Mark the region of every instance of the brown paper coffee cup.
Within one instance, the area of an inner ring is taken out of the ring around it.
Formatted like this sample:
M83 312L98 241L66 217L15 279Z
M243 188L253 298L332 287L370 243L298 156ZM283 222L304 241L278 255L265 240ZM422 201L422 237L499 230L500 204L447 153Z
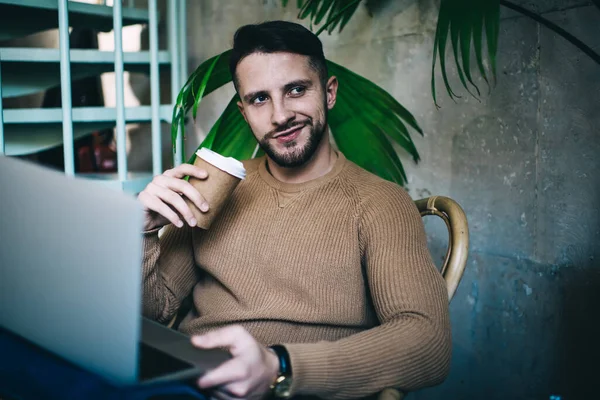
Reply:
M196 207L194 203L184 197L194 216L197 221L197 226L204 229L208 229L221 211L228 198L240 182L245 176L245 171L242 164L238 161L232 158L226 158L206 148L202 148L196 154L194 165L206 170L209 178L202 180L190 177L189 182L205 199L209 205L209 211L203 212Z

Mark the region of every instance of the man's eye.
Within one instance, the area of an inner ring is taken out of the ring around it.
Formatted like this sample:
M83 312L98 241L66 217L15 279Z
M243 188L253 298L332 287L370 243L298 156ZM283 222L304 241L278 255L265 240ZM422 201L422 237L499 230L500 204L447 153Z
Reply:
M291 89L290 94L293 95L300 95L304 93L305 89L304 87L299 86Z
M267 97L263 95L260 95L253 98L251 102L254 104L260 104L264 103L267 99Z

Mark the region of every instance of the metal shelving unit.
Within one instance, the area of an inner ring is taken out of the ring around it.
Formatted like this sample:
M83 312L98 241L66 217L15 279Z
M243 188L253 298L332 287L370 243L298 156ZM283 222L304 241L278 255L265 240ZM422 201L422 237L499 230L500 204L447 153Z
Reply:
M158 51L158 19L157 0L148 0L148 10L134 9L130 0L124 8L120 0L115 0L114 6L98 5L65 0L0 0L0 40L15 38L50 29L59 28L60 49L0 48L0 98L7 98L41 92L50 88L61 87L63 108L18 109L3 110L0 102L0 154L11 156L28 155L63 144L66 175L75 175L73 141L98 130L116 127L118 174L76 174L131 193L139 192L156 174L162 173L160 122L170 123L173 104L160 105L159 73L167 69L171 71L172 104L187 76L185 43L186 19L185 0L168 0L168 51ZM78 79L95 76L115 70L117 99L115 108L99 107L73 108L71 100L71 82ZM153 167L150 173L128 173L125 149L125 123L151 122ZM68 28L79 26L92 27L100 31L115 31L115 52L92 50L70 49ZM149 73L151 85L151 106L125 108L123 71ZM148 23L151 51L123 52L121 32L123 26ZM181 151L181 134L176 148Z

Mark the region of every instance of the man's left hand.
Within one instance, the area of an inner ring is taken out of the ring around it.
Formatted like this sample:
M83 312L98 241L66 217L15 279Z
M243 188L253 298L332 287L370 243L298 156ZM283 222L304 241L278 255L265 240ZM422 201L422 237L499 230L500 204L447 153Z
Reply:
M215 369L208 372L198 380L198 386L202 389L209 389L213 397L220 400L239 399L262 399L269 392L270 386L276 379L279 369L279 361L276 355L266 347L260 344L243 328L239 326L231 326L210 332L204 335L191 337L193 345L202 349L227 348L233 357Z

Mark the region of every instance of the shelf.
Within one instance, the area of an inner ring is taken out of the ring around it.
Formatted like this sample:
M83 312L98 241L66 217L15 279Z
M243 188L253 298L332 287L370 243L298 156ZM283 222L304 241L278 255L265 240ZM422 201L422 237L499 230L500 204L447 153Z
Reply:
M17 63L21 62L34 63L60 63L60 54L59 49L41 48L20 48L13 47L9 48L0 48L0 60L4 63ZM104 51L85 49L70 49L70 59L71 63L95 64L93 63L114 65L115 56L115 52L111 51ZM150 55L149 51L141 51L137 52L123 52L124 65L140 64L149 65L150 61ZM158 60L159 64L170 64L170 55L168 51L159 51L158 56Z
M0 41L21 37L46 30L58 28L58 0L0 0ZM74 27L87 27L107 32L113 30L113 16L112 7L107 6L68 1L69 15L69 26ZM123 26L148 23L149 18L148 10L144 10L124 7L122 11L123 19Z
M60 54L58 49L4 48L0 48L0 53L2 80L2 97L7 98L21 96L40 92L60 85ZM114 71L114 52L78 49L72 49L70 53L71 57L71 75L72 81ZM147 50L142 52L123 52L124 66L125 71L149 74L150 62L150 54ZM162 71L170 67L170 56L168 51L159 51L158 61Z
M62 123L54 123L52 124L34 124L4 125L5 147L5 154L9 156L18 156L31 154L52 148L62 144ZM94 123L73 123L73 133L74 139L79 139L93 132L114 127L114 122L98 122Z
M4 121L5 125L15 124L32 125L44 123L62 123L62 108L21 108L19 109L5 109L3 113ZM72 119L74 123L99 122L112 122L116 121L116 109L105 107L80 107L72 109ZM151 121L151 106L140 106L125 108L125 118L127 123L147 122ZM170 123L172 115L172 105L161 105L159 109L159 116L162 121Z
M118 181L118 173L86 173L76 174L77 177L93 180L97 181L99 183L115 189L124 191L131 194L136 194L142 191L152 179L153 177L151 173L143 172L128 172L126 181Z
M50 108L46 109L12 109L4 110L4 123L5 149L6 155L13 156L31 154L57 146L62 144L62 110L58 108ZM74 139L79 139L93 132L114 127L116 119L116 108L87 107L85 108L73 108L72 114L73 120L73 131ZM151 106L146 106L125 108L125 118L127 123L151 122ZM170 123L172 110L172 105L161 105L159 115L162 122Z

